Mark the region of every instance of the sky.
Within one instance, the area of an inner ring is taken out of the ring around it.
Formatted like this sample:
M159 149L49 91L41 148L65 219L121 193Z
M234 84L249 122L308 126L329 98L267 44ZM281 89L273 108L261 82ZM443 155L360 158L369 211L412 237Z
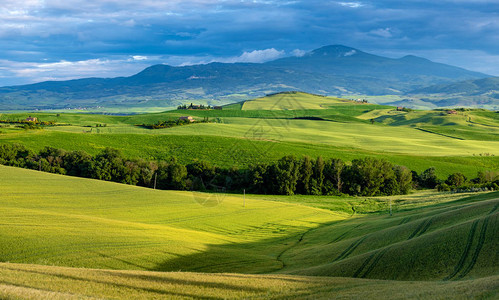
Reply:
M301 1L245 0L167 0L0 0L0 86L15 85L51 80L64 80L77 78L130 76L151 65L161 63L177 66L215 62L252 62L259 63L287 56L297 56L326 45L344 45L382 56L397 58L410 54L492 75L499 76L499 0L403 0L346 0L330 1L308 0Z

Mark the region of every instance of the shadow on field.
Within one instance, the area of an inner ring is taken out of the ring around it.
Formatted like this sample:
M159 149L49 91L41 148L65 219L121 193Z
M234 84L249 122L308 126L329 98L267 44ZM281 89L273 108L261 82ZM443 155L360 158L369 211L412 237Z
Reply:
M279 273L319 276L330 276L401 280L452 280L481 277L495 275L499 267L497 259L497 246L499 239L499 200L495 192L484 198L476 197L399 212L393 215L371 215L323 224L311 229L275 238L264 239L257 242L212 245L205 251L168 260L156 266L153 271L183 271L221 273L244 273L248 274Z
M155 288L140 287L132 284L127 284L115 282L112 277L125 277L131 279L155 280L154 276L139 276L139 278L133 278L137 275L122 273L124 274L106 271L101 271L109 277L99 279L82 276L69 275L55 272L48 272L33 270L23 270L20 272L31 274L43 275L49 278L51 277L65 280L81 282L83 286L86 283L101 284L105 286L112 286L118 288L132 289L144 292L156 294L163 297L169 296L174 297L186 297L194 299L221 299L217 297L196 296L189 293L171 292L167 290ZM246 288L250 291L260 292L260 289L254 289L250 287L243 287L226 284L211 283L191 280L185 280L170 278L160 278L161 281L170 284L175 284L191 286L209 286L217 288L222 288L226 289L239 290ZM1 281L2 283L20 287L31 288L33 287L29 285L23 285L6 281ZM15 271L20 271L15 268L3 268Z

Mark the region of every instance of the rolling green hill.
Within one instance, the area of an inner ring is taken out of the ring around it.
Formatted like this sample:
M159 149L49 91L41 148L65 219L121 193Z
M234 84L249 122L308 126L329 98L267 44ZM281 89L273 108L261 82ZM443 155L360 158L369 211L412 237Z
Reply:
M176 299L327 299L335 298L350 299L459 299L492 299L497 296L499 275L474 280L441 282L403 281L394 281L342 278L275 275L215 274L176 272L154 272L115 270L101 270L33 265L0 263L2 278L0 285L0 297L7 299L82 299L90 298L122 299L125 294L127 299L155 299L159 298Z
M3 245L0 250L0 261L30 263L76 267L176 271L181 270L218 272L223 271L259 273L280 269L280 262L274 258L295 235L325 222L344 219L347 215L294 204L248 199L243 208L243 199L239 196L227 196L222 199L215 195L177 191L161 191L94 180L83 179L0 166L1 189L2 193L1 207L2 223L0 229ZM189 255L205 254L201 260L190 260ZM20 190L19 186L30 186Z
M154 190L105 182L0 166L1 189L0 208L2 216L0 262L0 296L29 298L46 297L119 297L120 293L130 293L130 297L207 297L295 297L328 298L339 293L349 297L368 295L379 298L389 291L393 297L494 297L499 291L497 281L499 262L497 255L499 220L499 192L473 195L445 194L436 195L427 192L421 195L380 198L289 197L248 195L244 202L242 196ZM90 270L86 268L159 271L190 271L207 273L158 273L127 271ZM387 212L390 199L394 208L392 217ZM350 209L337 209L338 204L346 202ZM243 275L256 273L277 273L282 275ZM314 208L316 200L323 208ZM208 274L214 272L239 274ZM328 277L307 277L302 275L324 276Z
M25 144L28 148L37 151L47 146L65 149L69 151L82 150L94 155L106 147L121 149L127 157L153 160L166 160L173 155L186 164L198 159L208 161L218 166L244 168L256 162L269 162L280 158L285 154L331 157L336 157L349 160L368 156L387 159L393 163L406 166L413 170L420 172L430 167L436 167L439 177L446 178L450 173L462 172L469 178L474 178L479 170L499 170L499 122L497 113L481 110L459 111L455 114L448 114L444 111L423 111L399 112L393 107L361 103L353 101L298 93L283 93L245 102L231 109L215 110L175 110L162 113L121 116L70 113L38 113L0 114L0 120L13 120L24 119L30 115L35 116L44 121L53 121L59 125L36 130L26 130L10 125L3 125L0 129L0 142ZM154 130L133 125L152 124L159 121L174 120L187 115L193 116L197 120L207 119L211 122Z
M252 100L245 101L241 109L244 110L299 110L322 109L327 109L334 105L345 104L352 104L352 102L348 100L330 97L327 97L300 92L289 92L285 93L279 93L270 95Z

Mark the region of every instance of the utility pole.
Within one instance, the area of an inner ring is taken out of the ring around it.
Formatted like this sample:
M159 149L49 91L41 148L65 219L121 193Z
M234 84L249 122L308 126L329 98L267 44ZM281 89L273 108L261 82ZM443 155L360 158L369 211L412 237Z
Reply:
M392 216L392 201L390 197L389 202L389 208L390 216Z
M245 207L245 189L243 189L243 207Z
M156 189L157 175L157 173L155 173L154 184L154 189Z

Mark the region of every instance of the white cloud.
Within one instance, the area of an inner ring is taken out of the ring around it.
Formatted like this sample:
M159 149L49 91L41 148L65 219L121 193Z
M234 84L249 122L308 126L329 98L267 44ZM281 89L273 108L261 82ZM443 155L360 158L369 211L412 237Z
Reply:
M390 38L393 36L391 28L380 28L378 29L369 31L371 32L369 33L380 37L386 38Z
M148 57L147 56L135 55L131 57L133 58L132 59L137 61L148 60Z
M274 48L268 48L270 49L258 50L254 50L250 52L245 52L241 55L237 57L234 57L226 59L221 59L222 62L240 62L261 63L277 59L282 57L285 55L285 51L281 50L277 50Z
M357 53L357 51L355 50L351 50L351 51L344 53L345 58L346 57L351 56Z
M294 49L291 53L293 56L300 57L304 56L307 52L307 51L299 49Z
M150 65L139 61L124 59L91 59L79 61L68 61L64 60L53 62L24 62L5 60L0 60L0 78L7 78L10 80L0 80L0 86L14 84L24 84L38 82L46 80L66 80L90 77L115 77L132 75L140 71ZM15 83L10 79L16 78Z
M363 7L364 5L363 3L357 2L339 2L338 4L345 7L356 8Z

